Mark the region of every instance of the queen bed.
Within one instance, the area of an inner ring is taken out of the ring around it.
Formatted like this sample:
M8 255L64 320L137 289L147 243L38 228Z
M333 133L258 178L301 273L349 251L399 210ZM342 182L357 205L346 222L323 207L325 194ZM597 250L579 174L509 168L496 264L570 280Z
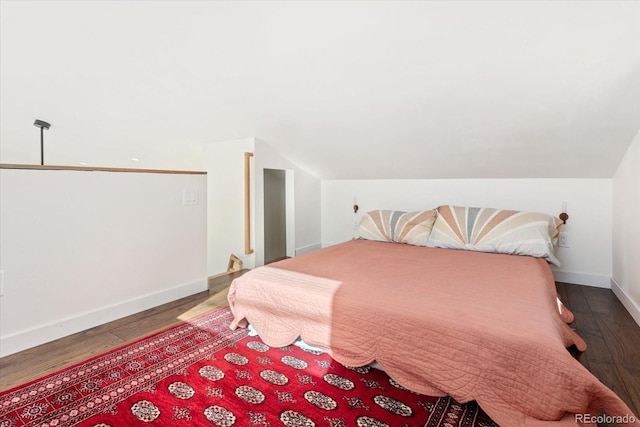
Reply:
M301 338L305 343L322 349L346 366L362 366L375 361L399 384L415 392L433 396L449 395L461 402L474 400L501 426L577 425L575 414L626 416L634 415L623 402L571 356L566 347L574 345L580 350L587 348L585 342L568 326L574 315L557 300L553 276L545 258L509 253L492 253L428 246L432 236L444 241L434 221L452 221L456 208L439 209L423 228L415 227L424 221L402 222L402 218L381 218L376 227L383 238L356 239L308 254L255 269L232 282L228 298L234 317L231 328L252 325L265 343L272 346L286 346ZM469 237L463 245L478 244L469 221L461 234ZM472 214L476 228L482 221ZM455 234L450 226L445 228L445 234ZM457 212L469 219L469 210Z

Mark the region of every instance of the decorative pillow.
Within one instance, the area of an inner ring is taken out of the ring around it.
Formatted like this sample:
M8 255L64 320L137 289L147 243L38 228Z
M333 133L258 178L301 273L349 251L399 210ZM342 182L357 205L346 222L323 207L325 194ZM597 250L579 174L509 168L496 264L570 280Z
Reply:
M471 250L485 252L525 255L543 258L559 267L560 263L554 255L554 243L557 238L562 221L552 216L540 213L526 212L485 208L480 208L449 206L439 206L438 211L438 216L429 239L427 246L443 248Z
M433 208L432 210L408 212L400 216L396 224L393 239L394 242L403 243L420 246L426 246L428 240L437 217L437 211Z
M387 210L374 210L366 213L361 219L357 228L355 237L358 238L369 240L392 242L392 238L393 230L398 219L404 212Z
M405 243L413 245L425 246L429 238L430 233L437 216L436 210L409 212L386 210L371 211L364 215L359 224L356 234L356 238L389 242Z

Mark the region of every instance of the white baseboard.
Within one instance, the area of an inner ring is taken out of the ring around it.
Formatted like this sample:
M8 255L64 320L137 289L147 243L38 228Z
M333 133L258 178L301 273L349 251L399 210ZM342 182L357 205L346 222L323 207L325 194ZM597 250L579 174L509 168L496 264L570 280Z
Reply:
M555 281L565 283L583 285L609 289L611 286L610 276L605 276L592 274L571 272L557 270L553 270Z
M314 244L298 248L296 248L295 255L298 256L320 249L322 247L321 243L316 243Z
M613 292L621 302L627 310L638 325L640 326L640 306L620 285L614 278L611 278L611 288Z
M321 247L324 248L336 245L337 244L342 243L344 242L322 242Z
M0 338L0 357L2 357L55 340L117 319L185 297L199 292L206 291L208 287L207 278L180 285L175 287L139 297L92 311L19 332Z

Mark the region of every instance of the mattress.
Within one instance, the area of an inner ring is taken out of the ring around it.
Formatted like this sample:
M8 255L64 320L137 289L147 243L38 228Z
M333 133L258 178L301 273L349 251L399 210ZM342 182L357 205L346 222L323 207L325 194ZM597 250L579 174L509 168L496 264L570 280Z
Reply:
M566 347L573 345L583 351L587 344L566 324L574 319L571 312L558 303L552 274L545 260L530 257L432 248L363 240L355 240L253 270L232 282L228 301L234 314L233 329L251 323L265 343L274 346L290 345L299 338L309 344L327 351L339 362L348 366L361 366L377 361L392 378L408 389L432 396L449 395L461 402L475 400L501 426L576 425L575 414L628 416L633 414L620 399L571 356Z

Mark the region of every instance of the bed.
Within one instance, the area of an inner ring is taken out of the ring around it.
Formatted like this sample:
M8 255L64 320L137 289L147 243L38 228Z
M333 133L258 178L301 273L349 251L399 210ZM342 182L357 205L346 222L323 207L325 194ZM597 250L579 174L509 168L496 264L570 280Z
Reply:
M501 426L576 425L575 414L604 414L629 418L634 415L623 402L571 356L566 347L574 345L580 350L587 348L585 343L568 325L574 317L557 299L553 276L546 260L540 257L451 249L373 240L356 239L308 254L255 269L232 282L228 298L234 318L230 328L253 326L264 342L272 346L286 346L301 338L306 343L327 351L337 361L348 366L362 366L376 361L396 382L413 391L432 396L450 395L461 403L474 400ZM630 425L640 425L632 419Z

